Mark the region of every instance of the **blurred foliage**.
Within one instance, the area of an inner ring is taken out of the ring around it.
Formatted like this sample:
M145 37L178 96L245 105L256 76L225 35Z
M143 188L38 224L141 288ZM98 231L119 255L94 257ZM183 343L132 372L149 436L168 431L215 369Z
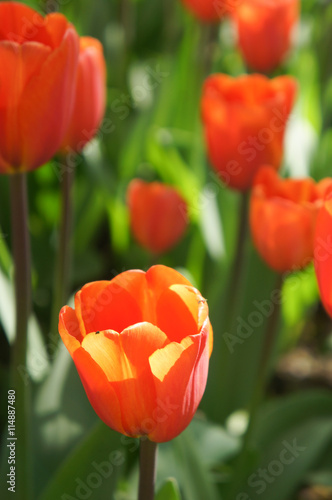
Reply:
M266 317L244 343L236 345L233 354L229 351L222 335L227 327L225 323L230 263L235 251L240 196L224 188L210 170L205 154L199 107L202 81L212 70L236 75L245 71L244 63L236 49L231 24L226 20L220 27L201 25L185 12L178 0L79 0L32 0L24 2L40 11L59 9L73 22L81 34L95 36L103 42L108 69L108 102L105 118L97 137L80 156L71 157L76 176L73 197L75 219L72 241L73 262L71 294L88 281L110 279L121 271L132 268L147 269L155 260L132 240L126 203L126 188L131 178L137 175L148 180L159 179L177 187L189 204L191 223L183 242L157 261L183 271L208 299L215 340L208 384L199 415L184 433L172 442L160 445L157 500L203 500L228 499L229 484L235 481L238 486L238 500L292 500L301 484L331 484L332 406L331 393L317 390L276 398L269 394L260 411L241 476L233 478L244 427L234 430L229 418L236 411L243 410L245 428L247 406L253 392L260 349L265 333ZM49 327L53 281L52 271L57 245L62 164L57 159L29 175L29 225L32 239L34 316L30 324L28 373L33 389L33 456L35 489L39 500L74 499L81 480L90 491L90 499L134 499L137 482L137 443L117 435L100 423L90 407L70 357ZM302 17L294 51L276 74L289 73L298 77L300 90L295 116L300 128L287 142L284 169L287 173L297 173L308 139L303 130L310 130L312 153L304 156L302 175L311 174L316 180L332 174L332 3L328 1L303 0ZM8 179L4 175L0 179L0 327L1 423L6 423L5 401L8 385L9 346L13 336L13 306ZM306 323L317 312L318 296L313 269L309 269L285 280L279 342L274 353L278 357L298 343ZM239 318L246 322L257 306L270 299L277 278L260 260L248 241L240 296L237 301L232 332L239 328ZM248 477L278 459L284 445L296 440L305 451L270 482L260 495L248 482ZM95 489L85 483L98 465L106 461L112 471ZM314 332L318 352L328 344L316 325Z

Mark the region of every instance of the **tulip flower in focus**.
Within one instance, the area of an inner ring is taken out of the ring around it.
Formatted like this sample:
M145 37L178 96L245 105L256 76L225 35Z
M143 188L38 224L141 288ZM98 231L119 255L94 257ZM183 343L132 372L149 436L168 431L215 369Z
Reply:
M299 14L299 0L242 0L233 12L233 16L238 34L238 44L245 60L250 68L260 72L269 72L278 66L286 56L291 46L292 32L298 20Z
M61 150L64 152L69 149L80 152L83 148L95 135L99 127L105 111L106 97L106 68L102 45L98 40L90 37L80 37L80 50L76 84L75 101L70 124L62 144Z
M131 228L137 242L142 246L153 253L158 254L166 251L173 247L182 237L187 227L187 205L185 201L173 187L167 186L159 182L148 183L139 179L135 179L128 185L127 200L130 214Z
M253 186L250 203L250 224L253 241L258 252L268 265L276 271L283 272L300 269L308 265L314 255L314 238L317 215L326 194L332 187L332 179L328 178L323 180L316 184L311 178L301 179L281 179L272 167L267 166L261 168L256 177Z
M220 20L224 14L228 12L229 9L227 0L182 0L183 4L200 20L206 22L215 22Z
M60 313L59 332L73 359L90 402L98 415L109 427L123 434L134 437L145 435L152 441L161 442L171 440L184 430L194 416L206 386L212 337L212 329L209 321L207 304L198 291L180 274L172 269L157 265L145 272L137 270L123 272L110 281L95 282L86 285L75 295L75 310L64 306Z
M318 213L315 236L314 249L314 261L316 274L322 302L329 315L332 316L332 253L331 249L332 237L332 192L327 194L322 207Z
M0 68L0 173L12 173L32 170L39 167L51 159L59 148L67 130L72 111L79 51L79 38L74 28L62 14L49 14L45 19L32 9L18 2L0 2Z
M270 79L262 75L251 75L235 78L222 74L216 74L207 78L204 86L201 107L208 154L210 162L220 178L227 186L242 191L248 190L258 169L265 164L271 165L277 170L280 166L283 155L283 142L285 129L295 98L297 85L293 78L286 76Z

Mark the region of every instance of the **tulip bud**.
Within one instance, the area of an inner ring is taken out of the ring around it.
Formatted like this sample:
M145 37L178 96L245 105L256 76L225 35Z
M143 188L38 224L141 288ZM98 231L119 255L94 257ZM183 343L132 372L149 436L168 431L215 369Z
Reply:
M187 205L185 201L175 189L158 182L148 183L138 179L134 179L129 185L127 193L127 199L129 208L131 225L132 231L138 243L145 248L153 253L161 253L166 251L173 247L180 239L183 235L187 226Z
M248 66L254 70L261 72L269 72L278 66L283 60L287 54L291 46L292 33L299 17L299 0L241 0L238 6L233 12L233 17L238 34L238 42L240 50Z
M209 159L221 180L229 187L242 191L248 190L251 186L254 177L261 165L267 164L272 165L277 170L280 166L283 154L283 142L286 125L294 102L296 91L296 83L293 78L286 76L270 79L262 75L254 74L235 78L222 74L217 74L209 77L204 84L202 100L202 116Z
M61 147L61 151L72 150L79 153L87 143L96 135L105 111L106 97L106 66L101 43L96 39L88 37L80 37L80 50L75 93L75 100L70 123Z
M332 315L332 282L331 278L332 274L332 192L329 192L324 200L323 205L318 214L316 226L314 246L314 261L316 274L322 301L326 310L331 317Z
M68 127L74 102L74 93L79 52L79 38L74 28L62 14L50 14L44 18L31 8L18 2L0 2L0 67L0 173L11 173L34 170L50 160L59 148Z
M225 14L232 12L236 5L240 0L182 0L183 4L199 19L204 22L215 22L220 21Z
M271 166L261 167L255 179L251 195L250 206L250 225L254 244L260 255L271 268L279 272L293 271L306 267L314 257L314 238L317 216L325 195L332 187L332 178L325 179L316 184L311 178L303 179L281 179Z

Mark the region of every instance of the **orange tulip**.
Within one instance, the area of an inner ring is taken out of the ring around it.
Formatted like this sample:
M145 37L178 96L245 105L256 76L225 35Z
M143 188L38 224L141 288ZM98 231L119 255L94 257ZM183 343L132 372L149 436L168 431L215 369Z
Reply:
M127 271L108 281L95 282L85 285L75 296L75 310L66 306L60 311L59 332L73 359L90 402L99 417L111 428L123 434L134 437L145 435L154 442L164 442L176 437L191 421L205 390L209 360L209 344L211 349L212 331L208 316L207 304L198 291L180 274L172 269L159 265L151 268L145 273L139 270Z
M128 186L127 196L132 230L137 242L145 248L156 254L164 252L172 247L180 240L187 226L187 204L175 189L158 182L147 183L139 179L134 179Z
M72 109L79 50L79 37L73 27L62 14L50 14L44 18L32 9L18 2L0 2L0 68L0 173L12 173L32 170L44 164L56 153L68 127Z
M218 21L227 13L233 9L232 3L228 0L182 0L183 4L199 19L205 22L213 22ZM233 3L239 1L237 0L233 0Z
M260 72L269 72L275 68L280 64L287 54L291 45L291 37L293 29L298 20L299 14L299 0L242 0L234 11L233 15L238 34L238 39L239 47L247 64L253 69Z
M314 257L315 269L321 297L324 306L329 315L332 316L332 233L332 192L329 192L318 214L316 226L314 250Z
M235 78L222 74L211 75L206 81L203 89L202 106L202 115L209 158L212 165L225 184L234 189L244 191L250 188L255 174L261 165L270 164L277 170L280 166L283 154L283 141L286 124L294 102L296 91L296 83L293 78L285 76L279 77L271 80L262 75L252 75Z
M106 68L102 45L98 40L88 37L82 37L80 40L80 51L76 85L75 100L70 125L62 144L61 150L64 152L68 150L73 150L79 153L83 148L95 135L99 127L105 111L106 95Z
M283 272L300 269L308 265L314 255L314 237L317 215L325 195L332 187L332 179L325 179L316 184L311 178L298 180L294 179L281 179L272 167L262 167L255 178L250 201L250 223L253 240L256 248L261 256L271 268L279 272Z

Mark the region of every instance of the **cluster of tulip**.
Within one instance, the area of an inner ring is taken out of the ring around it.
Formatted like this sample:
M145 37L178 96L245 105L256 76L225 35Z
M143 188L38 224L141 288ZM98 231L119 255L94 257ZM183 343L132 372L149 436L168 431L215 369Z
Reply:
M56 153L70 151L80 151L97 130L103 116L105 104L105 64L101 44L95 39L79 36L74 28L62 14L51 14L44 18L32 9L22 4L14 2L2 2L0 6L1 21L0 42L1 71L0 80L0 126L1 130L0 147L0 172L12 174L34 170L50 160ZM83 131L95 131L87 136Z
M319 241L328 239L330 234L329 208L329 194L332 188L332 179L327 178L317 184L310 178L301 180L281 179L277 173L282 161L285 128L296 97L297 83L292 77L284 76L270 79L263 75L255 74L234 78L220 73L209 77L205 82L202 99L202 112L208 155L211 163L221 180L229 187L243 192L252 188L250 204L250 223L253 240L258 252L270 267L280 273L304 268L314 259L323 299L328 311L331 312L329 280L327 270L330 254L321 259ZM184 4L202 21L217 21L228 13L236 25L240 50L249 67L261 72L267 72L276 68L283 60L291 46L291 35L299 16L299 0L244 0L231 2L227 0L215 1L183 0Z
M122 273L112 280L88 283L75 295L75 308L65 306L60 311L59 332L75 364L90 402L98 416L111 428L130 437L146 437L152 442L163 442L174 438L186 428L195 414L206 387L213 337L206 301L187 279L171 268L156 264L146 272L135 270ZM230 188L250 195L250 225L254 244L261 256L272 269L280 273L301 269L314 259L322 299L328 312L332 316L332 295L330 275L332 271L332 179L324 179L317 183L310 179L282 179L278 173L282 162L284 135L297 93L297 83L290 75L270 78L262 74L245 75L235 78L222 73L207 77L202 91L201 112L208 158L219 178ZM94 136L103 118L106 102L106 67L101 44L93 38L81 37L62 14L50 14L44 18L21 2L0 2L0 173L9 174L14 181L51 160L54 156L80 152ZM262 73L276 68L284 59L291 45L291 35L299 14L299 0L182 0L203 22L214 22L229 14L237 29L239 47L249 67ZM158 255L171 249L182 237L188 225L188 205L176 188L159 183L133 179L127 188L127 202L132 232L138 243L153 254ZM22 265L19 233L23 226L13 227L18 325L13 361L15 371L25 355L28 316L22 315L22 307L29 309L27 296L22 300L20 273L29 281L28 271ZM139 498L152 499L151 486L142 481ZM13 226L20 221L20 212L13 216ZM12 200L12 212L16 210L17 199ZM17 203L24 212L24 200ZM12 189L13 198L20 192Z
M128 271L109 282L97 282L86 285L75 296L75 310L65 306L61 311L59 328L61 336L75 363L90 401L96 412L110 427L130 436L146 436L157 442L170 440L181 432L190 422L202 397L205 388L212 345L212 329L209 321L207 303L196 289L180 274L165 266L154 266L148 272ZM0 173L9 174L14 186L22 188L12 190L13 251L15 258L17 317L16 339L13 354L13 384L16 389L18 404L25 406L24 385L17 378L17 367L26 364L26 338L30 303L29 248L26 215L27 209L21 181L27 173L40 167L54 156L79 153L95 134L101 122L105 109L106 87L106 67L101 44L95 38L81 37L62 14L49 14L44 18L32 9L19 2L1 2L0 7L0 63ZM163 252L173 245L183 233L187 224L186 205L176 190L158 183L149 184L134 179L128 189L128 203L132 217L132 229L140 244L155 253ZM20 408L21 419L18 432L23 451L26 438L23 424L24 408ZM24 452L20 450L18 459L23 484L25 476ZM25 486L18 485L18 493L24 498ZM161 408L166 408L166 415L160 415ZM62 268L60 281L66 278Z
M292 40L293 31L299 16L299 0L182 0L185 5L201 20L205 22L218 22L228 16L235 26L238 37L238 45L245 61L251 69L261 72L269 72L280 64L288 53Z

